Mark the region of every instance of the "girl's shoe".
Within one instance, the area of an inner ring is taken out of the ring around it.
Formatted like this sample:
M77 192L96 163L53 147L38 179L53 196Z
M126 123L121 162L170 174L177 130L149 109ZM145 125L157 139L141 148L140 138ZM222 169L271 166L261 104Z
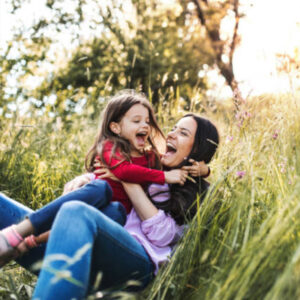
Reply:
M1 231L0 232L0 268L4 266L6 263L15 258L19 256L19 251L18 253L17 247L23 240L22 236L16 231L15 226L15 225L8 227Z

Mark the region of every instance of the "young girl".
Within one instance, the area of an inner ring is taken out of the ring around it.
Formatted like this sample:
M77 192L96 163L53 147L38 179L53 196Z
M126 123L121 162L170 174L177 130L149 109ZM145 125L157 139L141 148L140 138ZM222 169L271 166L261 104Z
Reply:
M99 156L103 164L121 181L140 184L145 187L149 183L156 183L160 184L169 183L179 183L183 184L187 175L187 171L177 170L166 172L161 171L160 157L155 142L156 138L165 138L156 121L152 107L146 98L142 95L129 92L114 97L108 104L105 110L103 119L99 133L86 158L86 167L89 172L94 172L95 159ZM118 182L105 178L113 190L113 196L112 201L122 202L128 214L132 206L130 201L121 184Z
M144 186L151 182L160 184L169 183L175 183L184 184L187 175L187 171L179 169L165 172L160 170L160 159L154 142L155 138L163 135L156 122L151 105L143 95L130 91L113 97L104 111L101 127L93 145L86 158L86 166L88 171L93 171L95 160L99 155L103 164L119 179L126 182L137 183ZM82 188L74 195L70 193L59 198L33 213L29 214L27 218L18 224L6 228L0 232L0 266L29 248L37 246L37 239L31 234L39 235L49 230L56 214L63 203L76 199L87 203L102 210L107 207L111 195L111 191L104 183L97 180L97 183L91 183ZM121 184L110 179L105 179L112 188L112 200L122 203L128 214L131 208L131 204ZM106 214L124 225L126 215L122 210L122 206L118 205L119 215L115 216L116 211L112 210ZM88 197L92 193L98 193L98 197Z

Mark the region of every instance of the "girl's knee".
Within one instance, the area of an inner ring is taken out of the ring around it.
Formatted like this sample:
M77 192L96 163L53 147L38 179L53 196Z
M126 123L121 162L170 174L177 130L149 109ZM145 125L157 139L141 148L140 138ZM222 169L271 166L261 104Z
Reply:
M95 192L98 196L105 197L109 203L110 199L111 201L112 195L112 190L108 183L106 181L98 179L95 180L88 184L89 185L93 187L95 187Z

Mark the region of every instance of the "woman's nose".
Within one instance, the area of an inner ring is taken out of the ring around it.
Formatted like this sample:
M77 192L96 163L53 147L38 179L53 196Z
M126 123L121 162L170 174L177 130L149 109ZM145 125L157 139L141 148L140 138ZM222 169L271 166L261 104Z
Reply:
M174 139L176 135L176 133L174 129L173 131L172 131L167 134L167 138L171 138Z

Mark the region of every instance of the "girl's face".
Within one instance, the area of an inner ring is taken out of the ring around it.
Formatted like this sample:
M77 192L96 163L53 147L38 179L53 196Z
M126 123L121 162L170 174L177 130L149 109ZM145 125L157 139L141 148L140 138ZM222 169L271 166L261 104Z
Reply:
M185 117L180 120L177 123L171 131L167 134L166 145L166 151L161 160L162 164L168 167L175 167L179 165L190 153L193 147L196 132L197 128L197 124L193 117Z
M115 133L124 138L128 140L131 146L131 151L130 156L140 156L143 152L148 138L150 133L149 116L149 112L147 108L141 104L135 104L129 109L123 117L120 122L110 122L110 129Z

